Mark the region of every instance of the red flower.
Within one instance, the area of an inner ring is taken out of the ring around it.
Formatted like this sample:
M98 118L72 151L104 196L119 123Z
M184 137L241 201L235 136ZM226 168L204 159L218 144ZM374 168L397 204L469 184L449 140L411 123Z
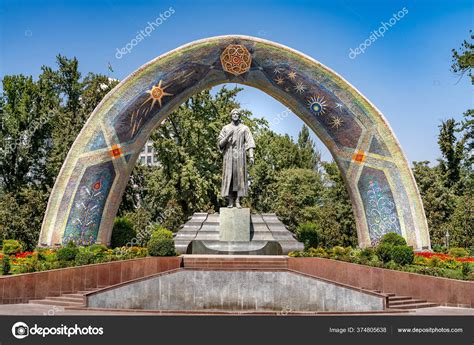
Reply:
M21 252L23 253L19 253L14 256L17 258L25 258L30 255L32 255L35 253L33 252Z
M454 258L447 254L438 253L426 252L419 252L415 253L416 256L420 256L429 259L433 257L437 257L441 260L443 261L448 260L455 260L459 262L474 262L474 257L464 258Z

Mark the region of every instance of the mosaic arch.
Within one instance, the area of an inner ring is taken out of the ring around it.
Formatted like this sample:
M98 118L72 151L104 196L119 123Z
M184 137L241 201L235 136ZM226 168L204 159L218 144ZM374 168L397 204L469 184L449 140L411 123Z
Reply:
M412 174L397 139L380 111L349 83L336 73L308 56L277 43L246 36L221 36L193 42L163 55L147 63L124 80L101 101L72 145L51 193L38 244L45 246L63 244L73 240L78 243L109 243L114 219L128 179L142 148L152 131L174 110L187 99L201 90L223 83L239 83L255 87L267 93L288 107L308 125L329 149L344 176L350 195L356 220L359 244L364 247L375 243L386 232L396 232L405 237L408 243L418 249L431 247L422 203Z

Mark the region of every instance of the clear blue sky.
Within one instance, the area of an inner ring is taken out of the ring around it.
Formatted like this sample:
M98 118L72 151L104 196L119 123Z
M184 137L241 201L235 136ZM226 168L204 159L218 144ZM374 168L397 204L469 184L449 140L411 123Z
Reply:
M191 1L93 0L46 1L1 0L0 5L0 75L13 74L39 75L41 65L53 66L58 53L79 59L81 71L108 74L112 77L122 79L146 62L165 52L197 39L226 34L241 34L265 38L301 51L336 71L357 88L384 113L400 141L409 160L435 160L439 155L436 138L440 121L452 117L459 119L467 108L474 107L472 89L468 78L460 80L450 72L451 48L458 48L473 27L473 1L464 0L366 1L333 0L323 1L245 1L241 0ZM286 109L266 94L247 87L239 99L243 106L253 111L255 115L272 118ZM360 55L353 59L349 59L349 49L358 47L375 29L405 7L409 12ZM115 57L116 49L124 46L170 6L175 12L129 53L119 59ZM295 136L303 123L291 115L272 129ZM107 71L108 61L113 66L114 74ZM327 152L322 149L325 158L329 158Z

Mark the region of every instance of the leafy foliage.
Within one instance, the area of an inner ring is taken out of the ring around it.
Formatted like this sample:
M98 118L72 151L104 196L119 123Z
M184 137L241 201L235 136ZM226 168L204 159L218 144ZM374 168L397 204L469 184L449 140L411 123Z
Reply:
M136 237L136 232L130 219L123 217L117 217L115 220L112 232L111 245L112 248L125 246L132 241L132 239Z
M10 272L11 268L10 259L8 255L4 255L2 258L2 274L4 275L8 275Z
M414 253L412 248L406 245L394 245L391 252L391 257L394 262L399 265L405 265L412 264L414 259Z
M296 230L297 240L303 243L306 249L313 248L318 248L320 241L320 230L317 224L309 222L306 222L299 225Z
M403 237L396 233L391 232L382 236L380 243L394 245L394 246L401 245L405 245L407 244L405 239Z
M0 239L18 239L25 243L30 250L36 246L50 190L70 147L92 111L107 92L118 83L102 75L88 74L82 81L77 59L71 59L57 55L57 70L44 66L36 81L30 76L16 75L3 77L0 100Z
M164 228L158 227L152 234L147 246L149 255L154 256L172 256L176 255L173 238L172 232Z
M75 242L69 242L67 245L58 249L56 254L59 261L74 261L79 252L79 248L73 243Z
M23 248L22 244L19 241L15 240L3 240L2 250L6 257L7 256L14 255L18 253L22 252Z

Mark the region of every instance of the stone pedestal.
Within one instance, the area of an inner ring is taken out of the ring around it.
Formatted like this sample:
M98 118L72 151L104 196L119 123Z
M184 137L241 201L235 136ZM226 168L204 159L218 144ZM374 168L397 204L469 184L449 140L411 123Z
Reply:
M250 208L233 208L220 208L219 213L220 222L219 223L219 241L250 241Z
M237 255L285 255L292 251L303 250L305 245L296 241L293 235L279 220L275 214L250 214L249 209L221 208L219 213L208 214L204 213L195 213L177 234L174 239L176 251L181 254L214 254Z

